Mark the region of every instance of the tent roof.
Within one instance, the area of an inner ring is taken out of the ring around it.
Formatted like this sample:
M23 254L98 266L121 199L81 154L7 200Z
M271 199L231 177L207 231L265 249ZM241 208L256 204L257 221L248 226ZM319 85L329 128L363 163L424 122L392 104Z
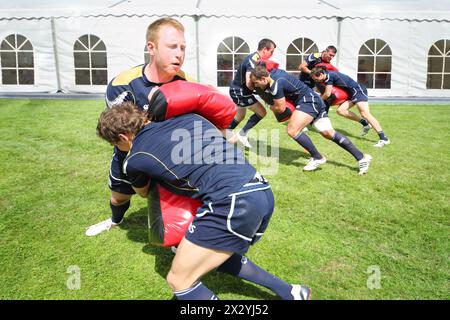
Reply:
M351 0L315 0L307 2L300 2L293 0L277 0L275 7L273 1L265 0L228 0L224 2L217 0L82 0L36 0L32 1L26 0L0 0L0 19L4 20L17 19L48 19L52 17L107 16L193 16L216 17L238 17L273 18L318 18L325 17L360 18L398 20L436 21L450 21L450 0L367 0L363 1Z

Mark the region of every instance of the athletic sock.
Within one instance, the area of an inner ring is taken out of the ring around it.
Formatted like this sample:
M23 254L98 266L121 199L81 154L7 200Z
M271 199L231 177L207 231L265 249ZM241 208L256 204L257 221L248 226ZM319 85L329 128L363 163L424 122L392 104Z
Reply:
M318 160L323 158L321 154L318 151L311 140L305 133L301 132L293 139L300 145L309 152L314 159Z
M369 124L367 120L363 118L359 121L360 124L364 126L368 126Z
M197 282L191 287L187 289L174 292L175 295L178 300L219 300L218 298L212 291L202 284L202 282Z
M250 117L245 125L242 129L241 132L244 134L242 135L246 135L249 130L255 126L258 122L262 120L262 117L255 113L251 116Z
M128 209L130 206L131 201L129 199L128 201L122 204L118 205L113 205L111 201L110 202L110 206L112 213L111 221L114 223L119 224L123 220L125 213Z
M235 253L230 258L217 268L217 271L229 274L252 282L263 286L271 290L285 300L289 300L293 299L291 292L292 288L292 284L289 284L256 265L246 257Z
M331 140L347 151L353 155L357 161L361 160L364 156L362 152L357 149L354 145L347 137L336 131L335 132Z
M382 131L378 132L377 132L380 139L381 140L388 140L388 138L386 137L384 132Z
M234 118L228 127L228 129L232 130L236 128L238 126L239 122L237 122Z

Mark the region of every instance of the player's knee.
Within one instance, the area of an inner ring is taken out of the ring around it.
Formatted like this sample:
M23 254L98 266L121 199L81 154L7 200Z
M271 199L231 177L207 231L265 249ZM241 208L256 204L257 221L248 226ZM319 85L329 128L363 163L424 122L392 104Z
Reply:
M170 270L167 275L166 277L166 281L169 286L172 290L172 291L176 291L177 283L177 279L174 273Z
M267 113L266 109L262 104L258 102L257 104L257 108L256 110L259 116L263 118L267 115Z
M325 131L321 131L320 134L325 138L331 140L333 136L334 132L334 130L323 130Z
M236 113L234 118L237 122L241 122L245 117L246 113L246 109L245 108L241 108L239 107Z
M187 274L174 271L173 267L168 273L166 277L166 281L169 286L172 290L173 291L177 291L185 289L191 287L193 283L193 281L191 281L187 275Z
M267 111L265 109L261 109L260 111L259 109L258 115L262 118L263 118L267 115Z
M371 116L370 112L367 110L361 110L360 113L362 117L366 119Z
M339 108L336 110L338 115L343 116L344 116L349 112L345 109L343 108Z
M256 102L256 103L250 106L249 108L255 113L262 118L264 118L266 115L267 114L266 110L262 104L258 102Z
M111 199L111 204L115 206L119 206L119 205L123 204L131 199L131 195L121 194L117 193L113 193L111 196L110 201Z
M287 133L291 138L295 138L298 134L301 131L299 130L298 129L294 127L289 127L288 125L287 129Z

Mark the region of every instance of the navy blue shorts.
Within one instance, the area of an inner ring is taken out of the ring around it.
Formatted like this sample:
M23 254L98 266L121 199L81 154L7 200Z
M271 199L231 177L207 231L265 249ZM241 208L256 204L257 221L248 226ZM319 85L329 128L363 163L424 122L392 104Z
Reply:
M368 94L367 89L363 86L359 84L357 88L351 88L352 96L351 94L351 99L352 103L355 103L368 101Z
M258 101L253 92L247 89L243 89L242 87L236 86L231 85L229 91L230 96L236 105L240 107L247 107L252 105L258 102Z
M296 102L296 110L304 112L312 116L314 120L325 117L328 117L328 114L326 110L326 106L324 102L318 93L314 92L309 92L298 100Z
M266 182L252 182L245 185L237 192L220 201L206 204L199 208L196 216L191 224L185 234L186 239L197 245L208 248L243 254L247 252L250 246L260 239L268 225L274 209L274 198L270 185Z
M110 164L109 183L109 188L113 191L118 192L123 194L127 194L131 195L136 193L135 192L123 171L123 163L127 155L127 152L122 151L115 147L113 156Z

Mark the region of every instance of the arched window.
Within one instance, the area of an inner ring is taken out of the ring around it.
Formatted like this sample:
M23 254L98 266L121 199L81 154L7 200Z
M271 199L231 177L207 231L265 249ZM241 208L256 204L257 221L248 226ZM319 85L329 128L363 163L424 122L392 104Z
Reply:
M25 36L18 34L10 34L1 42L0 49L0 56L2 76L2 84L7 85L34 85L34 62L33 47L30 41Z
M385 41L378 39L372 39L367 41L361 46L358 57L358 82L362 83L368 88L380 89L391 88L391 76L392 54L391 49Z
M429 50L428 55L427 82L427 89L450 89L450 40L439 40L433 44Z
M217 51L217 86L229 86L233 78L236 71L240 64L250 52L248 44L242 39L238 37L233 36L225 39L219 44Z
M94 35L86 34L77 39L74 45L74 56L75 78L75 83L78 85L107 85L107 56L105 44L101 39Z
M293 41L289 46L287 50L286 59L286 71L293 75L297 75L300 73L299 66L311 53L315 53L319 52L318 46L314 42L313 40L306 38L298 38Z

